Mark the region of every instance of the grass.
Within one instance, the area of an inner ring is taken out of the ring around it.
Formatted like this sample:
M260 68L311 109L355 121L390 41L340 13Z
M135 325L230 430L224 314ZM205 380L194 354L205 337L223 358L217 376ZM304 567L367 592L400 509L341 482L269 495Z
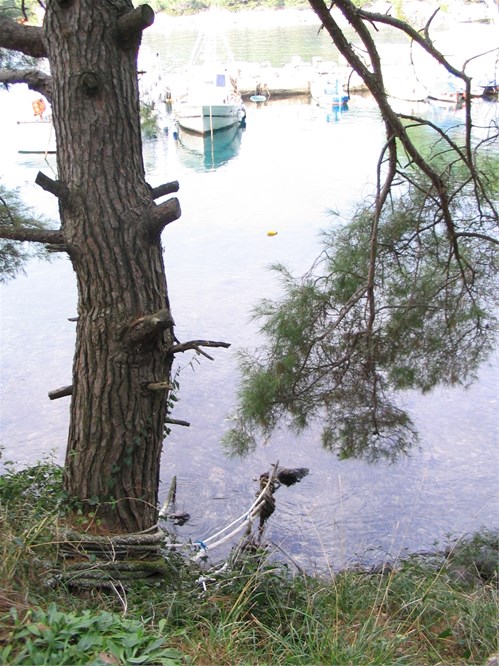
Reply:
M58 519L64 498L60 491L61 469L46 461L19 473L9 466L0 483L0 664L51 664L76 666L80 664L213 664L226 665L261 664L395 665L406 666L483 664L498 649L496 632L498 613L497 574L486 581L479 579L476 554L485 548L497 553L497 534L482 533L452 547L453 559L440 555L409 558L384 574L347 570L325 578L296 574L263 551L244 557L222 571L207 573L206 590L199 581L200 570L186 561L175 581L158 580L152 585L138 584L127 590L117 588L115 593L94 590L75 595L60 585L51 585L57 566ZM455 569L473 571L473 576L451 576Z

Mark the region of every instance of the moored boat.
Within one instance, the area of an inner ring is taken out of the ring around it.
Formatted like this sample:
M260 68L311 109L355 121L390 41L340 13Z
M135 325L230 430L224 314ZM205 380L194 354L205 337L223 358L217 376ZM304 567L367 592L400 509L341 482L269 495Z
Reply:
M338 78L333 78L326 76L320 76L311 81L310 93L315 103L320 107L328 109L339 108L347 106L349 101L349 96L345 91L342 84Z
M173 100L172 108L175 119L179 126L185 130L202 135L229 128L242 123L246 115L241 96L238 92L235 63L227 43L212 26L212 29L200 33L192 54L186 75L185 90ZM219 57L219 42L223 45L224 56Z

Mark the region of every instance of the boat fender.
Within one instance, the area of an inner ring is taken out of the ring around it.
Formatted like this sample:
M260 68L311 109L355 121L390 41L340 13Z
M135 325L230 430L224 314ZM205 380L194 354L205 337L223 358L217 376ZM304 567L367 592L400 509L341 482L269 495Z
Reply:
M43 114L46 110L46 106L44 100L40 98L32 102L32 106L33 110L35 116L40 116L41 119L43 119Z

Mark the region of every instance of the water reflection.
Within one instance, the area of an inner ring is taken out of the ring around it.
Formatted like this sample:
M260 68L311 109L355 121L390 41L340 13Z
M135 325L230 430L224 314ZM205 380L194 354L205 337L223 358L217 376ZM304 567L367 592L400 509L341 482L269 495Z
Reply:
M238 125L203 136L194 134L179 129L176 141L179 158L183 165L196 171L206 171L219 168L237 156L240 148L243 131Z

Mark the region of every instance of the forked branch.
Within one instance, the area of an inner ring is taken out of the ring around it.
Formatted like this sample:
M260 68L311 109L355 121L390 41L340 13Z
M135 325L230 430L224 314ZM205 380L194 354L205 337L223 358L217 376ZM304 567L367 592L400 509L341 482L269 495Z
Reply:
M174 354L183 352L193 350L211 360L215 360L211 356L202 350L201 347L220 348L229 348L231 343L217 341L203 340L193 340L184 343L180 343L172 346L169 351Z

